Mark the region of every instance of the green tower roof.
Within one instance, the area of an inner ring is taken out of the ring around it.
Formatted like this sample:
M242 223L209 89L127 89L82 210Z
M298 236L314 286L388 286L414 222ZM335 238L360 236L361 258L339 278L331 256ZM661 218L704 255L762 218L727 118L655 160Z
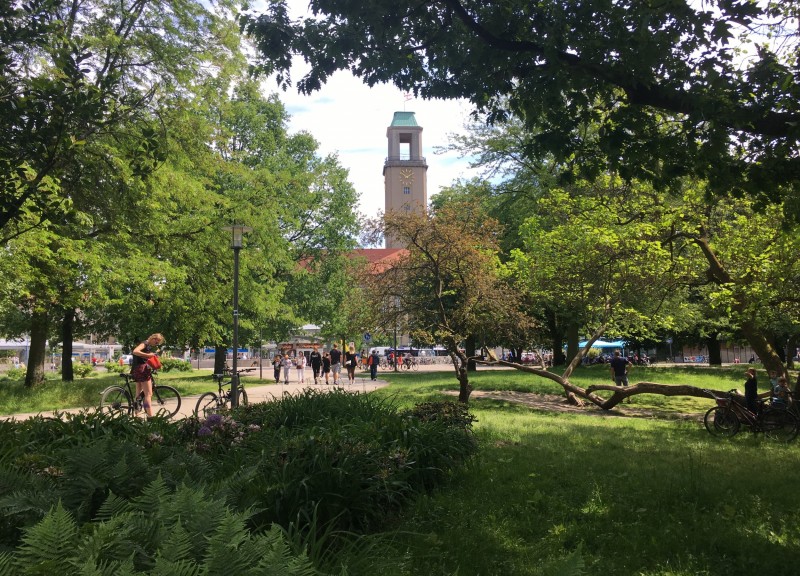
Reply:
M413 112L399 111L395 111L393 119L391 125L392 127L403 126L410 127L414 127L418 126Z

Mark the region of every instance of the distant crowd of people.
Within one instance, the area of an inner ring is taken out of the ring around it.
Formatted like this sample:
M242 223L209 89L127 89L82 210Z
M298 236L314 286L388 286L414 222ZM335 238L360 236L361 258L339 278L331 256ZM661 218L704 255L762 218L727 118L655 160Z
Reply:
M288 384L293 381L300 384L306 384L306 368L311 367L313 385L331 385L338 386L346 375L348 385L355 385L355 370L362 361L370 371L371 380L377 380L377 371L381 360L377 350L368 355L364 350L357 354L353 345L348 346L344 351L340 350L338 344L334 343L330 351L319 352L319 347L315 346L307 355L301 351L284 351L273 358L274 380L276 384L281 382ZM290 377L293 370L296 374L294 378Z

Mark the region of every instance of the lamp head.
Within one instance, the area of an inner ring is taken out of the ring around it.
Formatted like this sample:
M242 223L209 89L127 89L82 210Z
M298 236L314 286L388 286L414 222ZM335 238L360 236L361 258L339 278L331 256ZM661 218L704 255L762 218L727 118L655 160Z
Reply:
M225 226L223 229L232 233L231 248L242 248L242 242L243 234L251 232L253 228L240 224L236 224L235 222L230 226Z

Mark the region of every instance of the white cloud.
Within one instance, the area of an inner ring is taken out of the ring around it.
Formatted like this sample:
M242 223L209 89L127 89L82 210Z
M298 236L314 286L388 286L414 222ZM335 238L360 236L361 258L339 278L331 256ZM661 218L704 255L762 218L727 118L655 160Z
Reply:
M360 196L360 211L371 217L384 208L384 185L382 171L388 148L386 132L395 111L413 111L418 123L423 129L422 136L423 152L428 164L428 189L429 197L458 178L468 178L476 173L468 168L468 161L453 152L435 154L434 149L448 144L450 134L463 133L470 109L464 103L452 101L426 101L414 99L405 102L404 93L392 86L369 87L345 72L336 73L318 92L308 96L298 95L294 89L278 93L290 116L289 132L308 131L320 143L320 155L336 154L341 164L349 171L350 179ZM267 84L266 88L273 90L274 86Z
M392 120L394 112L405 110L414 112L418 124L423 128L422 137L423 152L428 164L428 199L443 187L452 184L457 178L468 178L477 174L475 170L470 170L468 160L459 158L457 153L435 154L434 149L448 144L450 134L464 132L470 109L464 101L427 101L416 99L406 101L403 92L393 86L385 85L369 87L347 72L338 72L318 91L308 96L299 95L294 87L278 94L290 115L289 132L308 131L320 143L320 155L336 154L342 166L348 169L351 181L360 196L359 212L371 217L384 208L384 185L382 170L388 150L386 131ZM289 0L293 15L301 15L308 4L302 0ZM292 80L299 80L307 68L300 60L292 69ZM268 92L278 91L276 84L271 80L264 85Z

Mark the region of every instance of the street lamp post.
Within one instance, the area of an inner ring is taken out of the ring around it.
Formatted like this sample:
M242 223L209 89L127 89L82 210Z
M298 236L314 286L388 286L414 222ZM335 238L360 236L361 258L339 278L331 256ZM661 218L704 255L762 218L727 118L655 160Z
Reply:
M394 364L393 368L395 372L398 372L398 360L397 339L399 303L399 297L395 296L394 301Z
M232 232L232 241L231 246L234 253L233 296L233 329L232 344L233 350L231 384L231 406L234 408L238 406L239 375L237 370L238 350L238 319L239 315L238 302L239 253L242 247L242 238L244 233L252 231L252 228L234 223L233 225L224 227L224 230Z

